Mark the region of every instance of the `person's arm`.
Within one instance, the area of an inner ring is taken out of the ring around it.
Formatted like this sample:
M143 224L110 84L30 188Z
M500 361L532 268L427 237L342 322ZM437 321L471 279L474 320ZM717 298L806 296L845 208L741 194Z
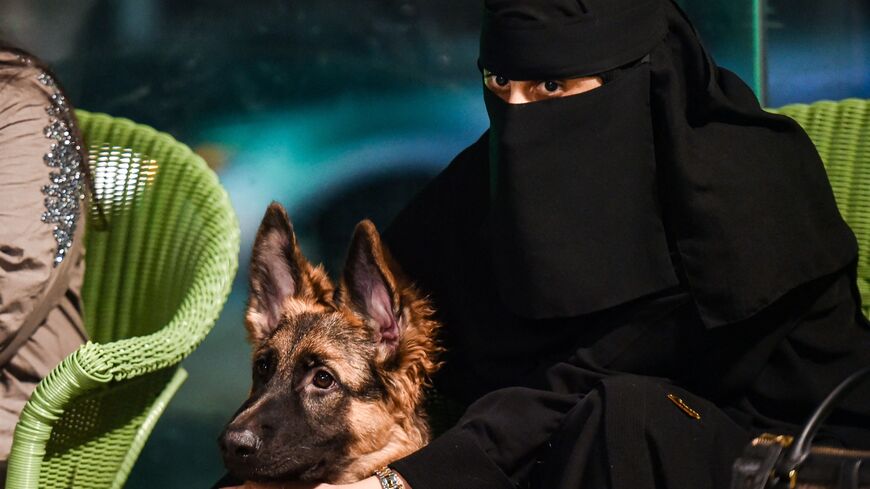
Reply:
M51 104L46 88L39 80L41 70L20 60L15 52L0 51L0 193L3 197L0 207L0 342L5 342L14 334L43 298L49 278L56 270L53 264L54 252L57 246L53 233L53 225L42 221L42 216L46 209L46 196L41 189L50 183L49 174L56 170L45 164L44 157L50 151L52 140L46 137L45 131L51 120L46 110Z
M514 488L528 477L530 468L541 454L541 450L561 427L567 415L583 398L576 381L590 382L589 372L581 372L569 364L559 363L549 369L547 385L540 389L517 387L504 388L491 392L473 403L455 426L418 451L389 465L416 489L463 487L502 489Z
M551 369L553 390L518 388L500 389L485 396L473 404L456 426L413 454L389 465L402 478L406 489L445 489L455 487L472 487L480 489L515 489L516 485L528 475L528 469L538 452L559 428L568 412L576 406L582 396L556 386L572 386L572 380L579 372L568 364L559 364ZM234 489L324 489L336 487L351 489L380 489L380 484L374 476L355 483L346 485L306 485L302 483L260 484L249 482Z
M373 476L354 483L341 485L324 484L311 484L292 482L294 483L262 483L248 482L240 486L228 487L224 489L331 489L335 488L354 489L381 489L382 487L379 480ZM411 486L402 478L405 489L411 489Z
M529 463L533 462L536 453L558 429L564 417L577 403L581 396L576 394L524 388L506 388L488 394L472 405L457 425L418 451L403 459L389 465L401 477L406 489L444 489L454 487L473 487L479 489L515 489L517 482L526 476ZM262 484L250 482L232 489L320 489L335 488L358 489L382 489L376 477L371 477L355 483L344 485L307 485L302 483ZM561 364L553 369L556 375L567 366ZM571 368L562 371L570 374Z

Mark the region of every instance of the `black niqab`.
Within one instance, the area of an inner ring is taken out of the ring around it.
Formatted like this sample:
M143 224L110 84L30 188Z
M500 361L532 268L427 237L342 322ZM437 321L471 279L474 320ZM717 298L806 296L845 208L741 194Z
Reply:
M495 281L505 304L523 317L566 317L610 307L679 284L671 262L656 193L656 168L649 100L649 65L642 62L596 90L581 95L526 104L509 104L487 89L484 96L491 121L490 148L490 169L492 185L491 243Z
M710 327L733 323L752 316L798 285L841 269L854 260L857 252L855 238L840 216L821 162L807 135L793 120L763 111L749 88L732 73L715 65L682 12L670 1L601 0L595 1L489 0L486 5L479 64L506 78L540 80L608 72L649 55L649 66L642 62L593 91L565 98L512 107L488 93L486 97L490 120L491 217L494 277L505 306L521 316L535 318L577 316L670 288L680 279L691 294L705 324Z

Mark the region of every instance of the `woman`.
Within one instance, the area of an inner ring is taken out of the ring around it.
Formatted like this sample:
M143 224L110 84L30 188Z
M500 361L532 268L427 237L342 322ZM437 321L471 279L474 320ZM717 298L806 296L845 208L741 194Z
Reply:
M86 155L75 121L74 113L54 76L33 56L13 48L0 46L0 203L0 367L0 460L3 466L0 481L5 480L5 467L19 414L38 382L65 357L87 340L82 320L81 286L84 270L84 252Z
M870 332L855 284L857 250L855 238L839 214L821 162L809 138L793 120L764 112L749 88L732 73L714 65L684 14L669 0L486 0L479 63L486 77L484 94L491 129L460 155L404 210L384 235L396 259L431 297L446 329L447 359L435 387L469 407L457 424L425 448L390 465L405 488L728 488L732 464L753 436L764 431L792 431L839 381L870 362ZM864 387L842 404L826 434L832 443L870 448L870 389ZM391 478L376 476L352 485L361 488L391 487Z

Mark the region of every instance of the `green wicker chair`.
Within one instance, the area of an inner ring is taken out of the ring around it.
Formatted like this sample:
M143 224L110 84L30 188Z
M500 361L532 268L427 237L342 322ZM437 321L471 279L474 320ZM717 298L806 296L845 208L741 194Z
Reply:
M196 348L211 329L227 296L238 265L239 228L228 197L212 171L189 148L165 134L127 120L78 110L79 123L89 148L102 218L92 204L86 237L87 265L83 295L90 342L69 356L37 386L17 425L8 466L7 488L117 488L123 485L158 417L187 375L178 363Z
M847 99L840 101L822 101L807 105L801 104L788 105L772 111L787 115L801 124L810 136L822 157L842 215L854 231L859 245L858 284L862 296L865 315L870 315L870 242L870 100L856 99Z

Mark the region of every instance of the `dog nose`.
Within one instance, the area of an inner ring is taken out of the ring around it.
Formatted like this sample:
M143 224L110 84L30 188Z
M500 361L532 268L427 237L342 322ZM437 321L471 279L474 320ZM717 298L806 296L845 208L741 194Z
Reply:
M256 453L262 443L261 439L249 429L239 429L227 431L223 440L223 446L225 453L234 455L240 458L246 458Z

